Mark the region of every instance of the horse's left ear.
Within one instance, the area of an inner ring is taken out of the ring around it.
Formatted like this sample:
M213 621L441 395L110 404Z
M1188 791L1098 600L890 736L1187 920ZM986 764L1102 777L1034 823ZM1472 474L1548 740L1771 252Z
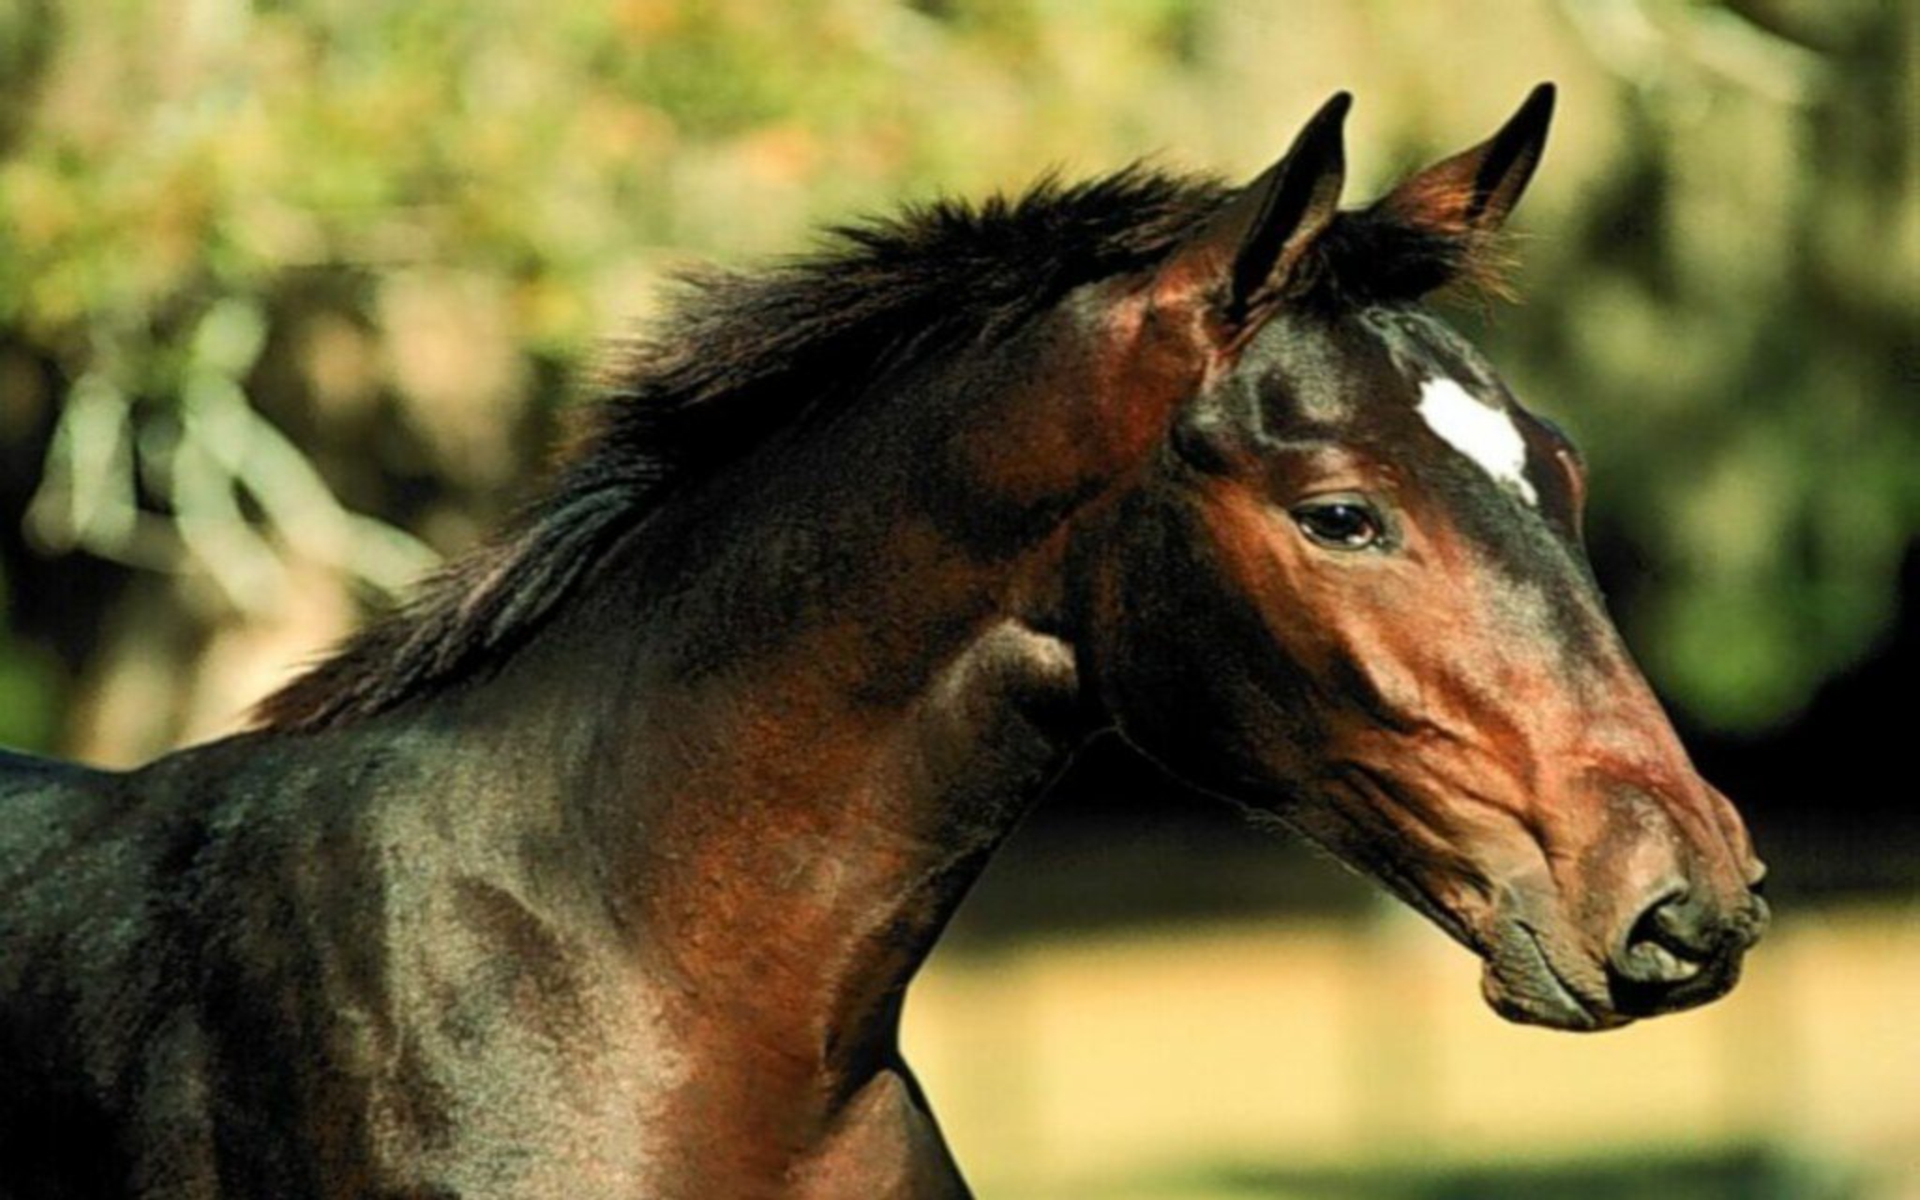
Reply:
M1285 155L1232 198L1175 252L1160 274L1160 287L1168 292L1207 295L1231 324L1240 325L1260 303L1280 290L1311 243L1327 228L1336 214L1345 171L1342 128L1352 97L1341 91L1330 98L1304 126Z
M1411 225L1447 232L1493 231L1499 228L1519 201L1542 155L1555 101L1555 87L1549 82L1536 86L1516 113L1489 140L1404 179L1379 205Z

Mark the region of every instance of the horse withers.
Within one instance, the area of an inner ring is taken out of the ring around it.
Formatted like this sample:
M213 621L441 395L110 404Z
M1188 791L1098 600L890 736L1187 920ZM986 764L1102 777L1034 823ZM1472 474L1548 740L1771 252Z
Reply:
M951 1197L966 1190L896 1040L906 987L990 855L1085 739L1111 729L1193 785L1298 828L1397 893L1484 960L1486 997L1506 1017L1566 1029L1601 1030L1722 995L1766 922L1760 868L1734 810L1694 769L1607 617L1581 548L1582 461L1560 432L1524 411L1472 347L1421 303L1435 289L1484 278L1543 146L1553 95L1543 86L1491 140L1412 176L1371 206L1341 211L1343 94L1325 105L1278 164L1243 189L1136 169L972 208L949 203L841 231L833 249L756 274L703 275L601 406L579 452L520 520L263 705L258 729L123 773L0 759L0 1195L11 1197Z

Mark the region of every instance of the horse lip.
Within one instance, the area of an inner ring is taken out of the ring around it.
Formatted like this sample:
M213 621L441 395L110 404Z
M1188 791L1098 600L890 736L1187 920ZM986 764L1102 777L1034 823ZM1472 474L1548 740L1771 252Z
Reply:
M1620 1027L1631 1019L1585 997L1557 968L1537 930L1525 920L1515 919L1511 923L1519 932L1519 937L1507 939L1524 957L1519 963L1510 965L1511 960L1488 956L1488 1000L1498 1013L1516 1022L1569 1031L1588 1032ZM1517 969L1537 985L1544 983L1548 989L1544 997L1537 986L1522 992L1500 987L1501 976L1512 976Z

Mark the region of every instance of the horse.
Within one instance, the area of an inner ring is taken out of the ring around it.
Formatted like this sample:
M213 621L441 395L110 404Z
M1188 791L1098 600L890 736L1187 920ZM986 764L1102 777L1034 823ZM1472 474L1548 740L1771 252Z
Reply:
M1343 209L1345 92L1320 107L1279 160L1245 187L1143 166L970 205L946 200L841 227L815 252L753 270L696 272L657 334L619 359L575 451L520 517L267 700L248 730L118 774L13 755L0 762L0 1193L10 1197L959 1197L969 1193L897 1037L907 987L990 856L1088 738L1115 732L1178 779L1301 832L1399 897L1482 960L1484 998L1505 1018L1566 1030L1604 1030L1720 997L1768 921L1760 864L1731 802L1700 777L1609 618L1582 546L1585 465L1564 433L1528 411L1428 300L1446 286L1497 288L1503 227L1543 155L1554 90L1542 84L1489 140L1410 175L1368 206Z

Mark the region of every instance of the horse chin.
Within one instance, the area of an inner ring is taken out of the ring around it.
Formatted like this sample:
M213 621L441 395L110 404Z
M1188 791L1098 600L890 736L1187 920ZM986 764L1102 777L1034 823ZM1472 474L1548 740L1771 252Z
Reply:
M1617 1010L1610 999L1602 967L1569 961L1572 956L1555 954L1552 940L1522 920L1506 920L1484 956L1482 992L1490 1008L1509 1021L1571 1032L1595 1032L1629 1025L1634 1018Z

